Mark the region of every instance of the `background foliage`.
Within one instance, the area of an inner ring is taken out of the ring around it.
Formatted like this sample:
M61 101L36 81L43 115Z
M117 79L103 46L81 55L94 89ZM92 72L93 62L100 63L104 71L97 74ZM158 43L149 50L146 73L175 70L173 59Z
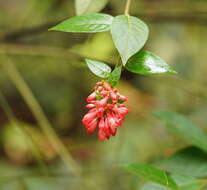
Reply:
M171 188L178 188L188 190L206 189L206 150L207 139L206 118L207 104L206 75L207 67L205 63L206 53L206 44L207 2L203 0L136 0L132 1L130 14L144 20L150 28L149 38L144 48L159 55L173 68L178 72L177 76L172 75L158 76L143 76L130 73L125 70L117 87L121 93L129 97L128 106L131 111L121 129L115 138L103 143L98 141L95 135L86 135L80 119L85 112L84 105L85 98L90 92L98 78L88 71L84 58L104 61L112 66L119 61L117 51L108 32L93 34L77 34L54 32L47 29L64 20L76 15L76 11L79 15L100 11L115 16L123 13L125 1L115 0L108 1L104 0L95 1L89 0L85 3L81 0L76 1L68 0L0 0L0 105L0 190L37 190L96 189L121 189L163 190ZM131 175L125 168L133 171L137 175Z

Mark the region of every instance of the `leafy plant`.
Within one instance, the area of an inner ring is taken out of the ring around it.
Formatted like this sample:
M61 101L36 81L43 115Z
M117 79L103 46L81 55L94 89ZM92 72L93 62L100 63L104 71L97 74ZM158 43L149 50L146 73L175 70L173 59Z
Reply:
M149 165L143 164L130 164L124 167L129 171L148 180L154 183L146 183L140 190L167 190L171 189L186 190L204 190L206 183L205 177L207 176L207 154L206 145L207 137L199 127L183 116L175 112L167 111L161 110L163 111L153 111L152 114L154 116L165 123L167 128L175 134L182 138L188 143L195 145L180 150L167 158L162 159L153 163L153 164L163 169L161 170L153 167Z
M124 14L113 17L113 16L106 14L98 13L94 13L102 9L106 4L107 0L96 1L92 0L88 0L83 2L82 0L76 0L76 11L78 16L69 19L62 22L56 26L52 27L50 30L60 31L65 32L88 33L105 32L110 31L113 41L120 55L122 61L122 65L129 71L137 74L148 75L162 74L166 73L171 74L177 73L167 65L162 59L155 55L147 51L141 50L144 46L147 41L149 33L149 29L147 25L140 19L129 15L130 0L127 0ZM97 76L105 79L110 78L108 81L112 86L116 85L120 78L121 72L121 67L117 67L115 71L111 73L109 72L101 71L99 67L106 68L110 66L103 66L104 63L100 63L99 61L86 60L87 64L92 72Z

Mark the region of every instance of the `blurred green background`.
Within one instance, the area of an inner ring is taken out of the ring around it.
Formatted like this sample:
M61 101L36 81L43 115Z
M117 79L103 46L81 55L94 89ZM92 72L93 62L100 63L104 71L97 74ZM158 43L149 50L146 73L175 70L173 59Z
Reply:
M81 123L82 117L86 111L84 107L86 96L91 93L93 86L99 79L90 72L84 62L84 57L101 60L114 65L118 60L118 54L112 42L110 34L106 32L95 34L76 34L48 31L48 28L67 18L75 16L75 4L73 0L0 0L0 149L0 190L61 190L98 189L102 190L113 189L121 190L138 189L144 182L133 176L120 167L124 163L139 162L151 162L171 154L181 148L187 146L184 141L168 132L161 123L148 114L149 110L165 109L179 112L185 115L200 126L207 132L207 79L206 75L207 71L206 57L207 53L207 0L132 0L130 14L143 19L150 27L150 37L144 48L154 52L161 57L177 71L179 75L173 76L168 75L160 76L145 76L137 75L124 71L120 82L117 87L122 94L128 96L129 100L127 104L131 111L128 115L123 127L119 130L116 137L104 142L98 141L96 134L87 135ZM125 0L110 0L103 9L102 12L113 15L123 14Z

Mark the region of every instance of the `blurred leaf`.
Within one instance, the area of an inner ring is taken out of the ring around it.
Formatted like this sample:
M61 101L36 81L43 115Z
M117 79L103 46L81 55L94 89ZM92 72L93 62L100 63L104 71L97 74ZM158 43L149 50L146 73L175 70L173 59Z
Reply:
M176 72L170 68L168 64L167 64L159 57L147 51L141 51L137 53L130 58L125 66L127 69L128 70L132 72L145 75L160 74L166 73L175 74Z
M101 32L110 30L111 25L112 23L113 17L109 15L105 14L97 13L92 13L94 14L90 14L82 16L77 16L70 19L64 21L50 29L49 30L61 31L66 32L84 32L88 33Z
M177 184L175 182L171 177L170 175L169 175L164 171L158 169L146 164L131 164L127 166L126 165L126 169L135 174L144 178L162 185L164 185L168 187L177 188Z
M104 8L108 1L109 0L77 0L75 1L76 11L77 15L80 15L88 13L93 13L98 12Z
M207 154L201 150L195 147L189 147L180 151L169 157L157 162L158 165L164 169L170 172L183 175L197 177L207 177Z
M143 47L147 40L149 31L147 26L144 22L139 19L135 17L129 16L121 15L114 18L112 23L111 30L112 37L116 47L118 50L122 59L123 64L125 65L127 61L130 57L136 53Z
M108 78L111 72L111 68L107 65L104 63L98 61L86 59L86 62L90 70L96 75L102 78Z
M111 86L115 86L118 82L120 78L122 69L122 66L119 66L115 67L115 68L110 75L108 79L109 84L111 84Z
M202 182L202 181L192 177L179 175L175 174L177 175L173 175L172 177L178 185L180 187L177 189L182 190L201 190Z
M168 190L170 189L162 185L154 183L148 182L150 183L146 183L140 190Z
M188 142L207 152L207 137L199 127L183 116L177 113L168 111L164 111L160 110L162 111L156 111L152 112L152 115L156 117L158 119L166 123L166 126L170 129L176 134L183 138L184 139Z
M191 177L182 176L178 175L173 175L172 178L176 183L178 185L178 189L181 190L199 190L201 189L202 181L196 179ZM148 182L150 183L146 183L141 189L142 190L169 190L173 189L159 184Z

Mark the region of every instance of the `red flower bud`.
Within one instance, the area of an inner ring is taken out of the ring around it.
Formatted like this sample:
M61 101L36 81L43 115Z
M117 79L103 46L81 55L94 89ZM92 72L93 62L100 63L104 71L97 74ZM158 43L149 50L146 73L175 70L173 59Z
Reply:
M88 96L86 100L88 101L86 102L89 102L95 99L96 97L96 93L94 92Z
M90 109L95 107L95 105L93 104L87 104L85 107Z
M127 101L127 97L126 97L122 95L121 96L120 94L119 99L123 101Z
M104 82L97 82L95 88L93 88L97 91L92 93L92 94L88 96L87 101L90 103L86 105L86 108L90 109L88 113L84 116L82 121L85 126L87 129L87 133L93 133L98 126L98 135L100 140L105 140L110 138L110 136L115 136L117 131L117 128L120 127L125 117L125 116L129 111L124 104L120 104L120 100L124 102L128 99L124 96L119 94L117 90L118 89L113 89L108 83ZM101 96L96 97L96 93Z

